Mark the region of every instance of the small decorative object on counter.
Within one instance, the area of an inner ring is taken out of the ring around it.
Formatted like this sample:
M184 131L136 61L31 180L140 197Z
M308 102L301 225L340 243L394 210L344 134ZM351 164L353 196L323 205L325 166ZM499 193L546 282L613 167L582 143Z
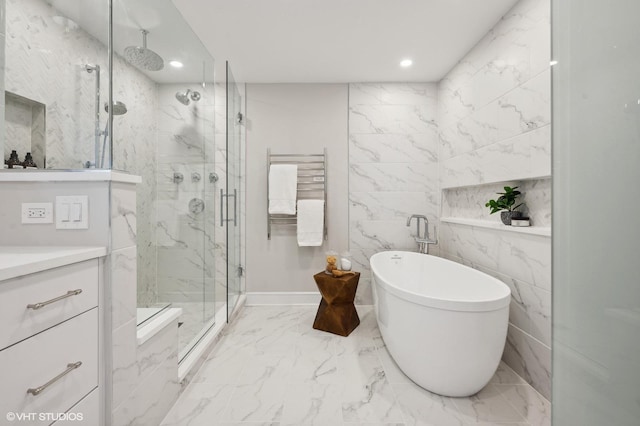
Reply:
M337 264L336 266L337 260L337 255L327 254L326 256L326 260L327 264L325 269L325 273L330 274L334 273L332 272L338 269Z
M501 213L501 219L504 225L511 225L511 220L522 216L522 213L516 210L524 204L522 203L515 205L517 199L522 193L516 189L519 187L513 187L505 186L504 189L505 192L497 193L501 196L496 200L489 200L484 206L491 208L490 214L493 214L504 209Z
M18 157L16 150L12 150L10 156L10 157L7 163L9 169L22 169L24 168Z
M519 218L512 218L511 221L511 226L516 227L529 227L530 225L530 219L527 217L521 217Z
M352 264L350 259L351 257L349 252L342 252L340 262L341 266L341 270L346 271L350 271L352 268Z
M34 161L30 152L27 152L25 159L22 164L23 168L28 169L32 169L37 168L37 166Z

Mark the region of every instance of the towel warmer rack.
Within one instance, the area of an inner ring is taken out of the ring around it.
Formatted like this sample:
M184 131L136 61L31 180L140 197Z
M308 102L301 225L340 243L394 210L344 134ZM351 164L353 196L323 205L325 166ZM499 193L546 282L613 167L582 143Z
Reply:
M271 239L272 225L297 225L297 215L273 214L268 214L269 175L269 171L272 164L293 164L298 166L297 173L297 199L324 199L324 223L323 230L324 240L326 241L328 237L327 216L327 148L324 149L322 154L272 154L270 148L267 148L267 239Z

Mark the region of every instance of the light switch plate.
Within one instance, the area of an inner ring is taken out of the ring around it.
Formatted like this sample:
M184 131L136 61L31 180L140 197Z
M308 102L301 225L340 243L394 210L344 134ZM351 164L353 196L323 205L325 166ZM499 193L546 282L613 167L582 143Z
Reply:
M21 215L23 224L44 224L53 223L53 203L22 203L21 208L22 206Z
M88 196L56 196L56 229L89 229L88 216Z

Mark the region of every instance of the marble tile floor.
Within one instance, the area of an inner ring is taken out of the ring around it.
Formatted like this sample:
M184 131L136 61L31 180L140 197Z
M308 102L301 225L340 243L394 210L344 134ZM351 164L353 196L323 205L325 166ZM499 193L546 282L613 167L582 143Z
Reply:
M380 336L371 307L357 307L361 320L360 326L347 338L312 329L316 307L246 307L234 323L223 331L224 335L163 421L162 426L257 425L288 426L358 426L362 425L375 426L460 426L483 425L550 426L550 404L503 363L489 385L475 396L468 398L447 398L430 393L417 386L401 372L390 357Z

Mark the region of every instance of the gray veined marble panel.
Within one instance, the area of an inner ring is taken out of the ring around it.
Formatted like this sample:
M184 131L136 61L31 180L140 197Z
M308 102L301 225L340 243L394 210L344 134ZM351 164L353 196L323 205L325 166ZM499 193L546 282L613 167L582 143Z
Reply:
M373 305L372 282L368 275L367 271L361 271L361 275L358 286L355 299L355 303L357 306L368 305Z
M113 250L110 258L111 264L111 303L112 329L114 330L128 322L136 318L136 313L137 253L136 246L124 249L117 250Z
M160 424L170 408L177 400L180 388L177 378L177 352L169 358L141 383L125 402L115 408L113 415L113 424L128 426L141 425L153 425Z
M531 149L530 134L525 133L481 148L443 161L442 166L441 181L444 188L459 186L466 186L487 183L509 181L531 177L530 167L531 163L530 155Z
M124 401L133 391L137 385L138 376L138 372L136 356L137 345L136 326L136 320L134 319L118 328L113 331L112 342L112 389L113 407L116 407Z
M468 398L455 398L454 403L457 407L459 412L464 416L463 418L471 423L490 422L494 423L503 422L507 423L516 422L524 422L523 416L519 413L500 395L500 391L492 384L490 384L477 394Z
M545 70L524 84L516 88L504 96L499 101L500 106L499 115L499 136L502 138L507 138L521 133L539 128L549 124L551 119L550 78L550 70Z
M437 101L437 91L435 83L353 83L349 85L349 105L435 105Z
M356 164L350 164L349 177L350 192L364 192L397 191L416 192L426 190L425 186L430 182L437 182L438 167L434 164L418 163L358 163Z
M360 356L344 356L340 361L346 374L345 383L343 394L342 413L345 422L373 422L390 423L403 421L402 413L390 384L386 378L382 365L376 355L364 355Z
M521 414L529 425L534 426L551 426L551 403L529 386L523 385L497 385L496 387L504 398Z
M498 138L498 106L497 102L493 102L474 112L470 115L445 127L441 127L440 136L441 152L441 159L445 159L476 150L484 146L494 143Z
M527 282L547 291L551 291L551 247L548 238L542 236L500 233L500 237L497 256L498 270L507 275Z
M410 105L357 105L350 106L349 117L349 131L351 134L358 133L386 133L405 134L430 133L437 129L437 125L435 121L436 111L435 106L419 105L414 106Z
M444 77L438 84L438 125L442 127L447 127L465 118L476 110L476 106L472 104L471 91L466 88L469 84L468 80L474 75L477 70L473 69L473 74L462 74L465 78L459 79L454 75L459 68L454 68L451 73Z
M362 221L350 223L351 235L351 248L374 248L379 250L406 249L412 249L416 243L414 239L415 233L415 227L406 227L406 219L398 221Z
M381 100L383 104L396 105L426 105L432 107L437 106L437 85L434 83L386 83L380 86Z
M551 176L551 125L547 125L528 133L531 139L530 168L530 176L534 177L541 176Z
M551 349L510 324L503 359L515 372L521 376L546 398L549 399L551 392Z
M488 229L483 229L444 223L441 226L441 234L440 243L441 249L475 265L481 265L493 270L498 270L498 257L500 242L499 236L494 232Z
M416 192L350 192L349 196L350 208L350 221L375 220L406 220L411 214L421 214L425 215L433 222L438 215L438 205L437 192L435 186L426 186L426 191Z
M320 384L294 384L287 389L284 400L284 405L283 414L281 420L283 424L298 425L336 425L342 423L341 406L341 393L342 389L340 385Z
M112 238L112 249L115 250L128 247L135 246L137 242L137 213L136 186L131 184L111 183L111 216Z
M219 385L195 383L189 386L179 398L175 406L163 421L161 426L180 426L189 425L194 426L201 425L203 426L211 424L212 419L217 419L221 418L225 410L233 392L234 388L229 385Z
M547 346L551 346L551 292L537 287L521 280L516 279L484 267L478 266L477 269L495 277L502 281L510 287L511 291L511 298L509 322L531 336Z
M438 159L438 136L435 130L428 134L351 134L349 138L349 163L437 163Z
M406 425L443 426L467 426L463 416L459 413L458 409L454 403L455 398L451 398L445 397L431 393L410 382L399 384L393 384L392 386L398 398L398 400Z

